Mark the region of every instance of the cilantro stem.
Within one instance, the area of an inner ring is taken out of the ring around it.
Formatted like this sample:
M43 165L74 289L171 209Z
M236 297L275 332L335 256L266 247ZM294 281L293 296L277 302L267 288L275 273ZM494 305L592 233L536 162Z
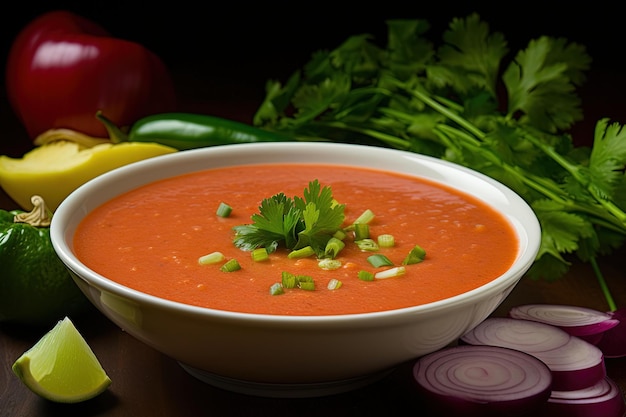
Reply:
M393 135L386 134L382 132L358 126L350 125L343 122L333 121L316 121L311 123L311 125L329 127L341 130L355 132L377 139L395 148L405 150L410 148L410 142Z
M608 305L611 312L617 311L617 307L611 294L607 284L601 271L598 265L595 257L590 257L590 263L598 281Z
M562 167L570 173L577 181L583 185L599 204L603 206L606 210L614 216L624 225L626 225L626 214L612 202L607 200L598 194L594 187L590 186L590 181L580 174L579 169L568 161L550 146L537 139L534 135L526 134L525 137L548 155Z

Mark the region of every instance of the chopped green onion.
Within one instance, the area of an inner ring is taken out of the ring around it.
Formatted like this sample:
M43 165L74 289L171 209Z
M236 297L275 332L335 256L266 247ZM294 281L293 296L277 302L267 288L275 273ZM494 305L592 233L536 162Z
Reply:
M395 246L395 239L393 235L389 234L383 234L378 236L377 240L378 244L381 248L389 248Z
M335 270L341 267L342 264L341 261L335 259L323 258L325 259L321 259L318 263L318 265L321 269L328 270Z
M403 265L407 265L419 263L423 261L426 255L426 251L421 247L419 245L415 245L409 253L402 263Z
M202 256L198 258L198 263L202 265L213 264L215 264L221 262L225 259L225 256L220 252L215 252Z
M374 274L368 271L362 270L358 272L358 277L360 280L367 281L373 281L374 279Z
M232 207L229 205L223 202L221 202L217 209L216 214L217 216L222 217L229 217L232 211Z
M343 241L346 238L347 234L343 229L339 229L334 233L333 237L335 238Z
M405 274L406 272L406 267L404 266L400 266L392 268L382 271L381 271L375 274L375 278L378 279L384 279L388 278L401 276Z
M391 266L394 264L384 255L380 254L376 254L368 257L367 260L371 265L375 267L386 266Z
M313 279L311 276L305 275L296 275L296 281L297 279L298 283L309 282L313 283Z
M341 240L334 237L331 237L328 241L325 248L325 255L331 257L331 258L335 258L341 250L345 247L345 243Z
M379 248L378 244L372 239L367 238L369 239L356 240L355 243L359 248L362 251L377 251Z
M281 281L283 287L288 289L292 288L296 288L297 280L295 275L285 271L282 272L282 277Z
M269 259L269 255L267 249L265 248L258 248L251 251L251 256L253 261L258 262L264 261Z
M307 288L311 283L314 287L314 281L311 276L303 275L296 275L286 271L282 271L281 283L283 288L290 289L298 287L301 288L304 283Z
M370 235L369 230L369 225L365 223L355 223L354 228L355 238L354 238L356 241L365 239L369 239Z
M341 288L342 284L342 282L341 281L334 278L332 279L330 279L327 285L327 289L331 290L335 290Z
M367 209L353 222L356 224L365 224L369 223L373 220L375 216L373 212L369 209Z
M270 286L270 295L277 295L284 294L284 290L282 285L279 283L275 283Z
M220 271L225 272L233 272L241 269L241 267L237 260L233 258L233 259L228 260L226 263L221 266Z
M310 280L312 281L301 281L298 283L298 287L303 290L311 291L315 289L315 285L314 281Z
M296 250L291 251L288 255L288 259L301 258L308 257L314 255L315 253L312 247L310 246L306 246L306 247Z

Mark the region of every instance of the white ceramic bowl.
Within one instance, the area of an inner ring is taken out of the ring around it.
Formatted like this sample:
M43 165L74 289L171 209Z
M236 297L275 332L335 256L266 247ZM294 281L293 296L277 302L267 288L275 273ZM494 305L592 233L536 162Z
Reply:
M293 397L316 396L341 392L372 382L399 364L444 347L484 320L504 300L533 262L540 244L540 227L532 210L519 196L503 185L481 174L441 160L407 152L359 145L297 142L232 145L180 152L131 164L95 178L72 193L55 211L51 228L51 238L55 249L72 274L79 287L99 310L126 332L179 362L191 374L216 386L243 393L268 396ZM73 236L79 222L94 208L119 194L150 182L172 176L213 167L286 161L335 163L386 169L428 178L473 194L506 215L514 227L521 244L515 262L506 273L479 288L445 300L398 310L364 314L304 317L245 314L196 307L165 300L130 289L92 271L78 260L73 251Z

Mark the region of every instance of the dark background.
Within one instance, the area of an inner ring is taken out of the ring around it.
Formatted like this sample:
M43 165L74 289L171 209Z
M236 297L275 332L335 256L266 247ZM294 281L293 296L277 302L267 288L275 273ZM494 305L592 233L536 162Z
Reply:
M586 118L580 135L591 136L591 126L599 117L608 117L624 123L626 117L612 107L611 103L621 103L626 95L626 80L622 80L626 24L619 8L607 1L554 3L549 1L504 2L432 1L393 1L343 3L339 2L290 2L285 4L268 2L192 2L185 0L162 2L63 1L47 2L17 1L4 6L0 16L2 75L4 81L4 65L12 40L29 21L45 11L56 9L72 10L99 23L117 37L141 43L161 57L172 72L178 87L178 92L188 111L209 111L215 115L237 118L250 123L253 111L263 98L265 82L270 78L282 80L305 64L315 50L334 48L349 36L368 32L384 43L386 30L385 20L392 18L423 18L431 23L430 37L437 43L453 17L464 17L476 11L493 30L503 33L513 52L525 47L530 40L542 35L561 37L585 45L593 60L587 83L581 93L583 100L590 99L584 107ZM11 121L12 112L2 91L0 109L3 119ZM602 100L602 110L598 109L591 100Z

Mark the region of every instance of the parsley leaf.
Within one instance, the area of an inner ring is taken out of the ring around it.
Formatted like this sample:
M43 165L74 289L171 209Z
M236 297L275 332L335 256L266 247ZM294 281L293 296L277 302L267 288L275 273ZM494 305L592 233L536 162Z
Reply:
M259 212L251 216L252 224L234 226L235 236L233 242L240 249L250 251L260 247L265 247L271 252L281 245L290 250L298 250L310 245L319 258L324 256L326 244L337 230L341 228L345 218L344 213L345 205L335 203L330 186L321 187L318 180L309 182L309 187L304 190L303 197L296 196L292 199L287 197L282 192L269 198L264 199L259 207Z

